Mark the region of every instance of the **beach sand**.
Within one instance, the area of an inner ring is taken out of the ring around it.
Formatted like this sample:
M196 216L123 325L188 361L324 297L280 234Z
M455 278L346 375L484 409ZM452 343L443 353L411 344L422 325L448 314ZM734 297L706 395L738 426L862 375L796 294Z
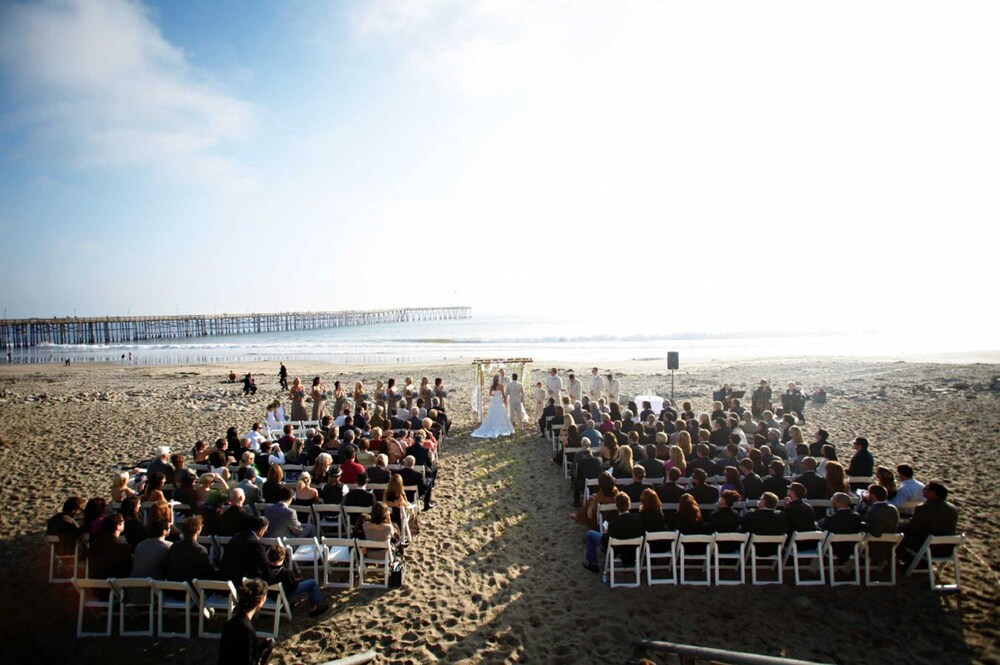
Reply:
M869 437L877 464L913 463L920 480L943 479L960 509L960 526L972 539L962 554L962 604L929 592L926 577L902 579L895 588L667 587L610 590L581 566L583 528L569 521L571 491L534 428L509 440L483 441L468 437L474 425L469 403L474 370L468 363L362 367L289 362L290 375L373 385L377 379L441 375L452 392L449 411L455 424L443 450L434 509L422 516L422 530L410 550L407 583L403 589L331 591L332 610L320 621L309 620L301 602L283 626L273 663L318 663L372 648L380 654L379 662L455 662L622 663L637 656L631 641L648 638L834 663L860 663L886 659L925 663L1000 663L997 596L1000 567L1000 486L992 475L1000 471L1000 392L987 389L1000 366L794 358L785 360L706 362L677 371L675 396L707 411L712 390L726 381L749 390L763 377L777 387L792 379L809 389L825 385L830 402L806 407L807 427L829 429L842 459L850 456L849 441L858 434ZM232 424L244 433L277 391L277 362L236 366L130 367L112 366L17 366L0 368L0 546L2 602L0 662L158 662L215 663L218 642L203 639L75 638L76 594L69 585L48 585L44 524L68 495L107 495L113 469L147 458L160 443L187 453L196 438L214 439ZM669 395L671 378L660 361L611 364L628 395L654 390ZM245 399L238 385L222 383L229 370L258 373L259 394ZM541 380L547 363L538 362L532 378Z

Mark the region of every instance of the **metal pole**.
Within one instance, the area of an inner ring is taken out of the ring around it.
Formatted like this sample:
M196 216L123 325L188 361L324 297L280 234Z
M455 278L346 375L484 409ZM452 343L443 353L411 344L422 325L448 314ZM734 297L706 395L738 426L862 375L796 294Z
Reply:
M652 640L639 640L633 645L642 648L702 659L709 659L715 662L737 665L819 665L814 661L809 661L744 653L739 652Z
M674 400L674 370L671 370L671 403L673 406Z

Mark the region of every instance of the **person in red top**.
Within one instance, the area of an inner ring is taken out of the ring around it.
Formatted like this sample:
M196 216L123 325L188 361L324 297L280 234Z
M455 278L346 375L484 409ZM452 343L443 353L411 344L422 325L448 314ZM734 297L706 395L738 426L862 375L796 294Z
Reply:
M355 484L359 474L364 472L365 468L360 464L356 462L355 457L356 453L353 447L349 447L345 452L345 461L340 465L341 473L341 482L345 484Z

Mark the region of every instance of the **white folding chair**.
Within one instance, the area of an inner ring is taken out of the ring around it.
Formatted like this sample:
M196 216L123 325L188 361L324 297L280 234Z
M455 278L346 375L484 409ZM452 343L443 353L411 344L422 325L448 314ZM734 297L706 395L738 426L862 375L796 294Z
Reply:
M404 495L409 503L411 510L413 510L415 514L420 512L421 506L421 498L418 493L418 485L407 485L403 487ZM408 498L412 496L412 501Z
M959 549L965 542L966 538L965 534L951 536L928 536L921 548L914 556L913 560L907 570L905 575L910 576L917 574L927 574L929 578L930 589L939 592L961 592L960 569L958 555ZM953 566L955 582L951 584L935 583L935 574L939 578L949 563ZM918 567L921 562L926 562L926 570ZM942 555L941 550L946 550Z
M678 539L678 556L680 567L680 584L710 586L712 582L712 574L711 557L715 535L691 535L681 534ZM704 573L704 579L696 580L687 580L687 567L701 568ZM697 552L700 548L703 551ZM692 553L692 549L697 550Z
M558 450L559 441L561 430L566 426L562 424L557 425L552 425L550 432L551 443L553 451Z
M275 504L272 503L258 502L254 504L254 510L258 516L263 516L265 511L269 508Z
M142 636L151 637L154 633L154 599L152 591L152 580L148 578L120 578L109 580L116 596L120 607L119 616L119 635L123 637L128 636ZM148 621L145 628L137 630L126 630L126 614L140 615L145 612L148 616Z
M583 498L584 504L596 490L598 486L598 478L590 478L586 479Z
M570 479L571 475L570 472L571 466L570 468L569 456L577 454L584 449L580 447L574 448L567 448L563 450L563 455L562 462L564 479Z
M313 516L312 506L293 505L290 506L296 513L300 523L304 525L307 524L312 524Z
M677 560L676 562L678 532L674 531L647 532L644 543L644 554L646 566L647 585L670 584L677 585ZM655 578L654 571L663 570L669 571L669 577ZM663 548L665 551L655 551ZM658 545L663 544L665 548Z
M740 533L717 533L713 542L712 551L714 560L715 580L717 585L741 585L745 583L745 571L746 547L750 538L750 534ZM723 570L735 570L740 577L735 580L723 579ZM735 550L726 552L729 548L720 544L732 543L736 545ZM732 562L733 565L722 566L722 562Z
M157 634L161 637L182 637L190 640L191 634L191 611L198 607L198 598L194 590L188 582L152 580L152 588L156 596ZM185 632L168 632L163 629L164 610L181 611L184 615Z
M394 557L390 541L378 541L359 539L354 543L357 549L356 559L358 567L359 588L371 587L388 588L389 577ZM379 568L383 574L383 579L382 583L374 582L368 582L366 572L379 572ZM368 564L375 564L376 568L369 570ZM381 557L372 554L381 552Z
M232 536L221 536L217 535L213 537L215 546L216 558L217 563L221 565L225 550L231 540Z
M355 529L355 521L360 519L362 515L370 515L372 511L372 507L354 506L342 506L342 514L341 519L343 523L344 535L349 537L354 535Z
M861 585L860 566L860 549L865 536L861 533L853 534L835 534L829 533L823 545L823 550L827 558L830 587L845 585ZM841 565L837 565L835 549L837 544L853 544L852 552L848 561ZM853 565L854 574L852 579L838 580L837 575L838 568L844 569Z
M80 595L77 628L77 637L104 636L112 636L113 620L115 600L116 596L109 580L80 579L69 579ZM103 632L83 631L85 610L91 610L97 613L103 610L107 612L106 626ZM101 598L106 594L106 598Z
M635 588L641 585L641 552L644 541L643 537L627 539L609 538L605 562L605 573L609 575L610 587L614 588L618 587ZM625 551L631 551L634 559L633 566L625 567L621 554ZM624 582L616 581L616 571L619 575L628 574L632 576L632 582ZM620 568L616 565L619 563L623 564Z
M786 535L752 535L750 542L751 585L783 584L783 569L782 564L784 559L783 552L786 539ZM758 580L758 562L770 563L772 568L778 572L775 580ZM775 549L774 554L761 554L761 548L766 550Z
M616 516L617 514L617 505L613 502L608 504L598 504L597 509L597 517L599 526L599 530L603 533L606 529L606 522L611 520L605 520L605 514L609 513Z
M896 582L896 551L903 538L903 534L897 533L895 534L885 534L877 537L870 534L866 535L863 541L862 552L865 562L865 586L894 586ZM876 570L882 570L888 565L889 576L888 580L879 580L872 577L873 546L880 549L884 546L888 551L889 556L888 561L881 562Z
M825 568L823 558L823 543L826 537L826 533L822 531L799 531L793 532L785 558L784 566L787 566L790 558L793 566L795 584L798 586L825 585ZM803 579L801 566L802 562L814 562L818 569L818 577L814 579Z
M60 555L56 554L57 547L60 543L59 536L44 536L50 549L49 583L63 583L70 582L77 577L77 573L79 550L79 544L74 544L72 555ZM63 575L57 577L57 567L63 568ZM71 573L68 577L65 572Z
M255 632L258 637L270 637L276 640L279 630L280 620L283 613L287 614L290 619L290 612L286 611L288 603L283 587L280 583L276 583L268 585L266 597L264 604L258 612L259 616L273 616L273 623L272 632L266 632L255 628Z
M320 571L323 566L323 549L317 537L311 538L287 538L283 539L285 547L291 550L290 561L293 568L300 570L304 568L311 569L313 577L318 585L320 578Z
M317 534L318 537L322 538L326 536L330 536L339 538L343 536L341 515L342 511L340 504L314 504L312 507Z
M192 583L198 595L199 627L199 636L205 638L221 638L221 632L210 632L205 630L205 609L211 609L215 614L225 609L227 622L232 617L238 597L235 585L230 581L202 580L195 579Z
M324 560L324 587L331 588L352 588L354 584L355 554L354 540L350 538L323 538L322 543ZM337 582L331 581L333 576L345 572L347 576L347 582Z

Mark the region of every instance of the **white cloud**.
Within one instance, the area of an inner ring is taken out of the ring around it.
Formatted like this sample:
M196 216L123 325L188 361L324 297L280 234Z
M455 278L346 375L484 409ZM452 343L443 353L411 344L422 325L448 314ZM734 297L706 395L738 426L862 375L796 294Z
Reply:
M254 127L257 113L253 106L226 92L193 67L180 49L166 40L143 5L125 0L52 0L35 4L12 4L0 11L0 66L17 88L16 111L11 121L36 149L51 150L78 165L145 169L172 178L231 182L248 176L239 163L225 155L226 142L247 136Z

